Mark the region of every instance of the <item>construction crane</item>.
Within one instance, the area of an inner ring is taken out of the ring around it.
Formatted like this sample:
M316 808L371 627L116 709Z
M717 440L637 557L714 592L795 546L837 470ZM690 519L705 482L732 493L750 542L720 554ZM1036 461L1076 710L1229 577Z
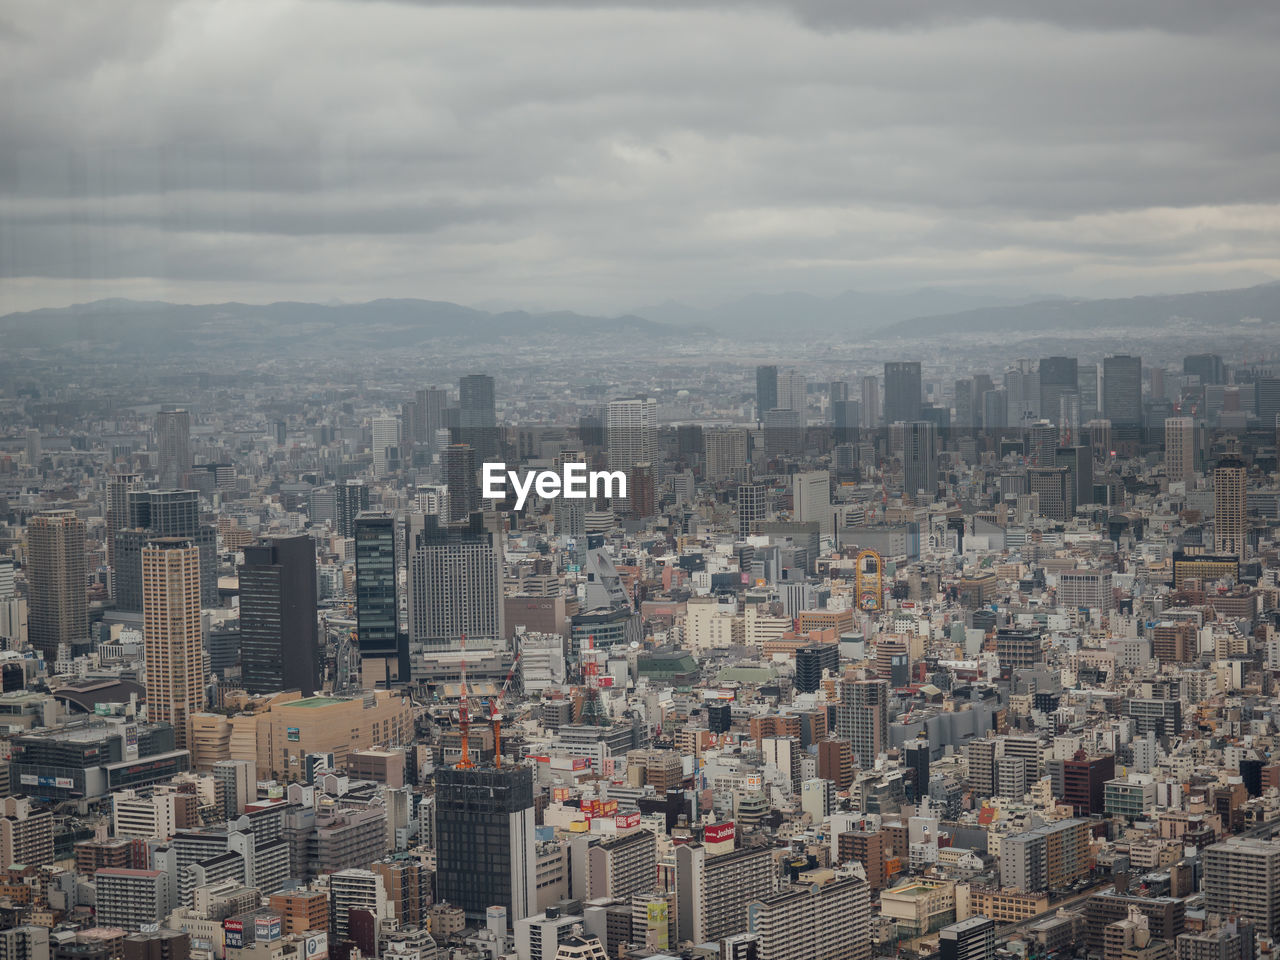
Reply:
M469 751L469 732L470 722L467 701L466 652L466 635L462 634L460 640L461 657L460 666L459 719L461 750L461 757L455 768L461 770L474 768Z
M501 726L502 716L501 709L515 674L522 652L517 652L500 692L489 701L490 713L490 720L494 734L495 767L500 767L502 758L501 739Z

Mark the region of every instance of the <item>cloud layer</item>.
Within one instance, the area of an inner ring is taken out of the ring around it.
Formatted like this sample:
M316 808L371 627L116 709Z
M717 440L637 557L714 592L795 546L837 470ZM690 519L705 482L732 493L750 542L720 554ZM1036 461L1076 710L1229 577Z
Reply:
M671 296L709 302L751 291L982 285L1096 295L1232 286L1280 275L1280 128L1271 116L1280 83L1275 4L1171 1L1123 3L979 0L957 18L948 0L685 3L389 3L366 0L142 0L66 5L16 0L0 14L0 209L0 311L118 294L191 300L414 296L613 311Z

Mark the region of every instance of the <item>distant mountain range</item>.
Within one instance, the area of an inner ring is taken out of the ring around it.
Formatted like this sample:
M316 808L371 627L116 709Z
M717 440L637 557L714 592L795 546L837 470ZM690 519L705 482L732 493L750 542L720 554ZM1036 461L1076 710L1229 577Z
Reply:
M935 335L967 331L1002 332L1025 334L1164 327L1174 322L1185 321L1207 329L1240 329L1242 324L1280 325L1280 283L1270 283L1241 289L1096 300L1047 300L1013 306L991 306L889 323L877 332L888 335Z
M616 318L566 312L484 311L448 302L411 299L385 299L353 304L274 303L265 305L234 303L191 305L115 299L0 316L0 337L7 349L52 348L71 345L146 356L201 351L288 350L303 355L375 348L402 349L436 344L493 342L510 337L530 339L642 336L659 343L693 335L745 337L852 334L873 338L988 332L1022 335L1163 327L1181 321L1210 330L1244 330L1246 324L1280 326L1280 282L1234 290L1097 300L1044 299L1010 302L1011 298L931 288L902 294L864 294L851 291L829 299L798 293L749 296L711 310L668 301Z
M1042 295L1018 295L935 288L895 293L869 293L849 291L827 298L799 292L749 295L714 308L698 308L674 301L636 308L632 312L648 319L671 325L694 325L737 335L775 334L783 323L788 330L801 329L814 333L867 333L896 322L975 309L1017 305L1050 299Z
M529 313L521 311L491 313L448 302L410 299L385 299L353 304L319 304L286 301L256 306L234 302L202 305L111 299L65 307L43 309L0 316L0 336L15 349L34 347L50 348L75 342L104 349L148 353L168 353L223 348L284 349L292 347L303 353L334 352L351 349L416 347L435 342L489 342L506 337L560 336L565 337L610 336L624 331L661 337L674 332L661 324L635 316L603 318L569 312Z

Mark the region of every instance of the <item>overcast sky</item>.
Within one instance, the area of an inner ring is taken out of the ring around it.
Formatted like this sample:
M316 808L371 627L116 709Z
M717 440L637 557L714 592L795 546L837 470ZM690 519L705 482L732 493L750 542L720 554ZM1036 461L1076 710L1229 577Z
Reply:
M1231 287L1280 278L1280 3L1198 0L779 0L434 4L323 0L100 0L68 3L5 0L0 18L0 312L114 296L190 301L414 297L614 312L670 298L714 304L748 292L874 290L963 285L1088 296Z

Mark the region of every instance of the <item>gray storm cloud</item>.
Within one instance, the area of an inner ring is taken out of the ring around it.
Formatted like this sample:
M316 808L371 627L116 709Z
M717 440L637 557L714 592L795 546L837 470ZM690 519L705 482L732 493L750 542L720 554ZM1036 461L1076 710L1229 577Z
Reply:
M475 302L494 298L612 312L670 296L707 301L756 290L985 285L1092 295L1229 286L1280 275L1279 131L1271 115L1280 76L1273 4L975 2L903 2L466 4L241 0L178 3L6 4L0 26L0 305L2 311L120 294L189 300L417 296Z

